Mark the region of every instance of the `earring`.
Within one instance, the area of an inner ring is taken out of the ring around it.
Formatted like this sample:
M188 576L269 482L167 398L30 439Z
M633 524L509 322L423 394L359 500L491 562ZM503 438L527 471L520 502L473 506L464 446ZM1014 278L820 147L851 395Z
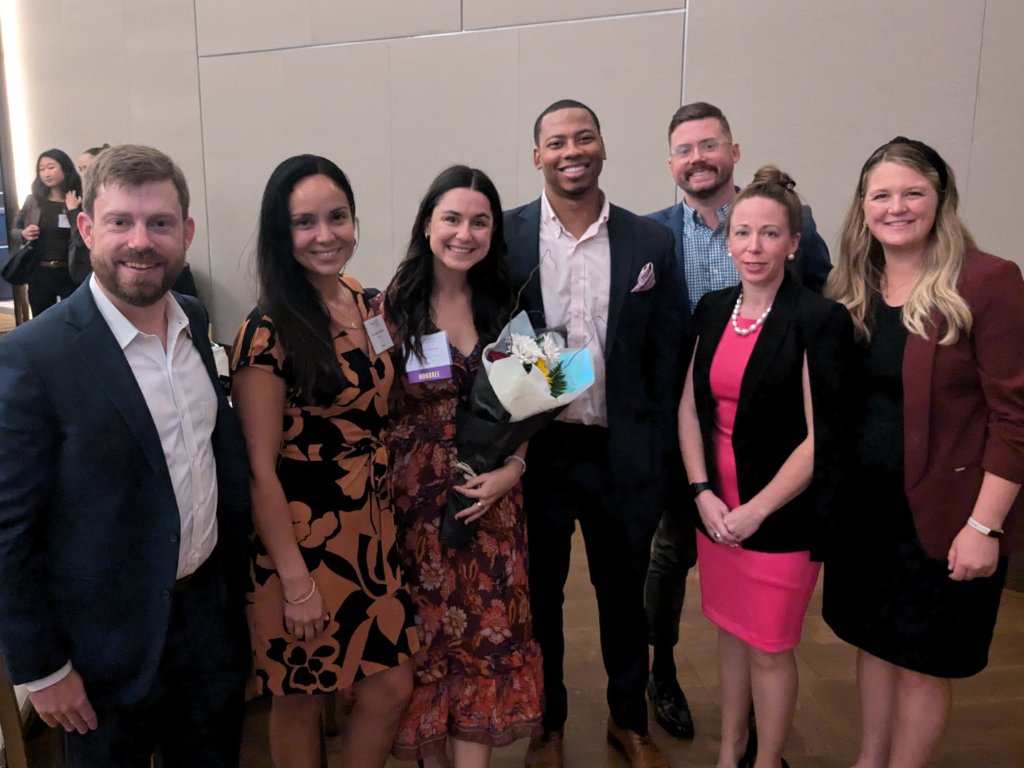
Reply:
M730 250L729 252L728 250L727 255L730 258L732 258L732 254Z
M795 256L796 255L792 253L787 256L787 260L794 260Z

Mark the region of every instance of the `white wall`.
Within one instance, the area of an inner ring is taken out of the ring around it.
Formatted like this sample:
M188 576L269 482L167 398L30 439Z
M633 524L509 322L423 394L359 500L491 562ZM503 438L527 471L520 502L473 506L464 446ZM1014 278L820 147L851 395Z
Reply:
M191 182L198 232L190 256L220 340L229 341L254 300L249 273L260 195L273 166L293 153L315 152L335 160L353 179L362 240L350 270L366 284L385 286L404 250L416 205L433 176L448 163L467 162L491 174L507 207L535 198L542 184L531 158L533 120L548 103L567 96L591 104L601 119L609 156L601 184L615 202L643 214L675 202L675 188L667 172L666 126L681 97L710 100L725 109L743 152L737 179L746 182L761 163L772 161L791 172L832 245L862 163L871 150L899 132L934 144L957 172L969 222L983 248L1024 263L1024 256L1012 229L1024 157L1024 5L1017 0L863 0L853 4L802 0L667 0L62 0L10 0L16 6L27 105L28 157L55 145L75 156L88 146L129 141L153 144L177 159Z

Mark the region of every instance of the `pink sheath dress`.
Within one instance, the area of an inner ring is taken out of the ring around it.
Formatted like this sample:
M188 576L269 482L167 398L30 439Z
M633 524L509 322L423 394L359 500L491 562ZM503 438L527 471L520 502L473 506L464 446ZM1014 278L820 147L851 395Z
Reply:
M808 552L765 553L714 543L706 535L698 535L697 542L702 608L704 615L718 626L755 648L774 653L790 650L799 644L803 620L818 577L820 563L810 561ZM731 441L743 374L759 334L755 332L745 336L735 333L730 323L722 335L710 368L710 385L716 404L716 423L713 441L719 477L711 479L717 494L731 510L740 505L736 463ZM740 327L750 327L754 322L737 318Z

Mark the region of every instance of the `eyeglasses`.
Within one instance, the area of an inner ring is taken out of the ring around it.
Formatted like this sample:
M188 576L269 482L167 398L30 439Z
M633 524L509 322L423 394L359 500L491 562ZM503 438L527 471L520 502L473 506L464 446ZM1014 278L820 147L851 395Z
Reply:
M696 146L702 154L711 154L715 152L724 145L732 143L730 142L725 142L714 139L706 139L699 142ZM694 149L694 145L682 144L673 148L670 153L672 157L679 159L688 159L692 154Z

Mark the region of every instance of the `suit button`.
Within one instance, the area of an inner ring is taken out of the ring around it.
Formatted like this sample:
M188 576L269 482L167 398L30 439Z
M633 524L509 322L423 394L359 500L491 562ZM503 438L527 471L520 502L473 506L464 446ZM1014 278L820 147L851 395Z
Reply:
M179 540L179 534L173 532L170 536L170 541L173 543L177 543Z
M162 596L165 600L169 600L171 597L171 590L169 589L164 589L162 592Z

